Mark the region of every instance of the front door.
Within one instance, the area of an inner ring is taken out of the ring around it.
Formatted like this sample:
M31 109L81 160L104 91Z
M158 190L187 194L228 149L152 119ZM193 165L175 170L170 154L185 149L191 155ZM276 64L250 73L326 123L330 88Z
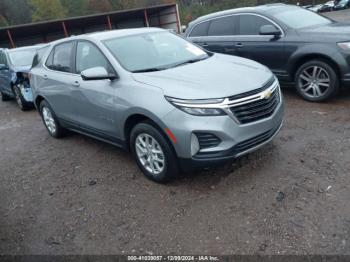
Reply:
M87 132L92 133L108 140L113 140L118 134L116 119L116 96L118 84L118 80L102 80L84 81L80 75L82 71L96 67L103 67L110 73L115 73L110 63L97 46L90 42L86 41L80 41L77 43L76 54L76 61L75 70L76 74L73 85L75 87L72 93L72 98L79 117L79 126Z
M285 70L286 66L285 55L284 56L285 50L284 44L281 37L270 36L260 35L260 30L261 26L266 25L272 25L276 27L276 25L264 18L260 16L251 14L245 14L243 15L239 15L239 32L236 38L235 46L236 46L238 55L258 62L270 68L274 73L278 75Z

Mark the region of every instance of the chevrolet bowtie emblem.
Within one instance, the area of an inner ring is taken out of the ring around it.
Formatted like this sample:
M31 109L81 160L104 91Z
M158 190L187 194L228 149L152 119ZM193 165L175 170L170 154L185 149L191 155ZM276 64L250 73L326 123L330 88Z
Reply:
M262 98L265 99L269 99L272 95L273 94L271 90L266 91L264 94L263 92Z

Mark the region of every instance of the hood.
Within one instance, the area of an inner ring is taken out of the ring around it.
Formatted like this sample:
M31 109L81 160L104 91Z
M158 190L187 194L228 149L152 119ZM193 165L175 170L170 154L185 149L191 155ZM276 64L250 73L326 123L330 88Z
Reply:
M162 71L147 73L134 73L133 77L136 81L161 88L166 96L183 99L200 99L221 98L228 97L260 88L272 77L271 71L265 67L253 61L247 59L226 55L216 54L205 60L190 64L185 65Z
M321 36L323 40L330 39L328 40L333 42L342 41L350 41L350 23L342 22L335 22L330 24L321 26L299 29L298 32L300 34L305 35L310 37Z
M30 69L31 69L31 65L27 66L14 66L12 67L13 71L15 71L17 73L21 72L24 73L29 73Z

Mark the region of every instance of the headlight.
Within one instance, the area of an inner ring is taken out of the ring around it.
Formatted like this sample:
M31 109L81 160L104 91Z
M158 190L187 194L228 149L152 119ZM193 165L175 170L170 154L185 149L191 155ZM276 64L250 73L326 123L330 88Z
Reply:
M350 42L342 42L338 43L338 46L344 50L350 50Z
M219 108L219 105L225 100L223 99L216 99L194 100L186 100L168 97L166 97L167 101L168 101L173 105L183 111L189 114L199 116L219 116L226 115L225 111L223 109Z

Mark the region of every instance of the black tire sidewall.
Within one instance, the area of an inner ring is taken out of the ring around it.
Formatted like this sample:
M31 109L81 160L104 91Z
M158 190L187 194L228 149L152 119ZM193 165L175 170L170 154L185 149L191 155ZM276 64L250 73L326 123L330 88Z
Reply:
M303 65L299 67L295 76L295 84L298 94L306 100L312 102L322 102L330 99L335 95L336 95L339 89L339 80L337 75L335 71L330 64L325 62L321 60L313 60L303 64ZM312 66L317 66L322 68L326 70L330 77L331 81L331 85L328 89L326 93L320 97L316 98L313 98L306 95L301 91L299 84L299 77L302 72L307 68Z
M28 104L23 97L19 88L17 85L14 85L13 88L13 94L15 98L17 104L22 111L28 110L29 108ZM18 103L17 98L16 91L17 91L19 95L19 99L21 100L21 105Z
M131 151L138 165L146 177L158 183L165 183L171 180L177 175L178 171L178 162L172 149L167 140L162 133L158 131L156 127L146 122L138 124L132 129L129 142ZM155 176L146 170L138 158L136 151L135 144L136 138L143 133L149 134L158 142L162 149L164 154L165 160L165 167L161 174Z
M43 123L47 130L50 135L51 136L55 138L59 138L63 136L64 132L63 128L60 126L56 116L53 110L49 104L44 99L40 104L40 113ZM46 125L43 115L43 108L45 107L49 109L54 120L55 121L56 129L55 133L52 133L48 128Z

